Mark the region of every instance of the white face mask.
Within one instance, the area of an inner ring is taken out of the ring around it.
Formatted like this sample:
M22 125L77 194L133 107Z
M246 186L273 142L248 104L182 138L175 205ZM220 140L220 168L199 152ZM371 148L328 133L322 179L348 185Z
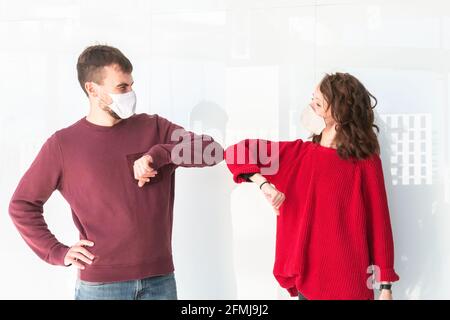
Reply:
M302 112L300 118L302 125L309 131L314 134L319 135L320 135L322 131L326 128L326 124L324 118L318 115L310 105L307 105Z
M130 117L135 114L137 100L136 95L134 91L132 91L122 94L114 94L108 93L113 101L108 107L117 114L121 119L126 119Z

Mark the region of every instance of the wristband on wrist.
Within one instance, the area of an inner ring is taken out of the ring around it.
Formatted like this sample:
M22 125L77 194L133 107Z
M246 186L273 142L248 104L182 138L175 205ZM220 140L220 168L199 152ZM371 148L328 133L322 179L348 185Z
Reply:
M259 188L262 189L262 186L267 183L269 183L267 180L265 181L264 182L260 184Z
M382 290L391 290L392 292L392 285L390 284L380 284L379 288L380 292Z

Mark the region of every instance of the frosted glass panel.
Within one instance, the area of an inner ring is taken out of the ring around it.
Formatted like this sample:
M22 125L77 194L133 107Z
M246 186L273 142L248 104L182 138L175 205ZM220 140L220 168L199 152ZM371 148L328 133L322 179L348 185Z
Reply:
M300 111L308 103L315 86L325 73L344 70L357 76L378 99L376 113L395 241L396 269L402 279L394 286L394 297L401 299L448 299L450 295L450 161L449 157L450 141L450 2L442 0L415 1L397 0L228 0L132 0L128 1L26 0L11 1L0 0L0 85L2 96L0 120L0 205L3 213L0 217L0 252L12 262L0 265L0 298L73 299L76 272L48 265L38 259L23 242L7 215L8 203L19 179L34 158L45 139L56 130L72 124L88 112L88 102L78 84L75 67L78 56L87 45L104 43L119 47L134 64L135 90L138 96L138 112L157 113L189 129L210 134L225 146L246 138L263 138L276 140L307 139L307 132L300 126ZM275 216L254 185L234 185L225 163L211 169L177 169L173 247L179 299L291 299L278 285L272 275L275 243ZM51 230L66 244L74 243L78 236L70 216L70 207L56 192L45 206L46 217Z

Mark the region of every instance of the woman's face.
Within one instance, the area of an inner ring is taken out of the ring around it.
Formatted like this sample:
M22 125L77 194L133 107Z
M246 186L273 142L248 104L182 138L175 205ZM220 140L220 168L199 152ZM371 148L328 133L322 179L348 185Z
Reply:
M317 114L325 119L327 126L332 125L336 122L334 120L332 117L331 113L331 109L329 106L320 90L319 86L317 86L313 94L312 99L310 103L310 105L316 113Z

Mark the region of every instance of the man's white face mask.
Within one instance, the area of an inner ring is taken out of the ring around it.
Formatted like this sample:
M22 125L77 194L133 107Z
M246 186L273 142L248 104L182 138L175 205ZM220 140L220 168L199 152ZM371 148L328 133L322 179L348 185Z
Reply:
M302 112L300 118L302 125L310 132L316 135L320 135L322 131L326 128L326 124L324 118L318 115L310 105L307 105Z
M135 114L136 107L137 101L136 95L134 91L132 91L122 94L113 94L107 93L111 98L113 102L109 106L120 118L125 119L130 117Z
M105 90L98 85L98 87L102 93L106 94L111 98L112 102L111 104L107 105L107 103L102 99L100 95L99 96L100 102L108 106L116 115L122 119L126 119L130 117L135 114L137 101L136 95L134 91L129 92L121 94L114 94L106 92Z

